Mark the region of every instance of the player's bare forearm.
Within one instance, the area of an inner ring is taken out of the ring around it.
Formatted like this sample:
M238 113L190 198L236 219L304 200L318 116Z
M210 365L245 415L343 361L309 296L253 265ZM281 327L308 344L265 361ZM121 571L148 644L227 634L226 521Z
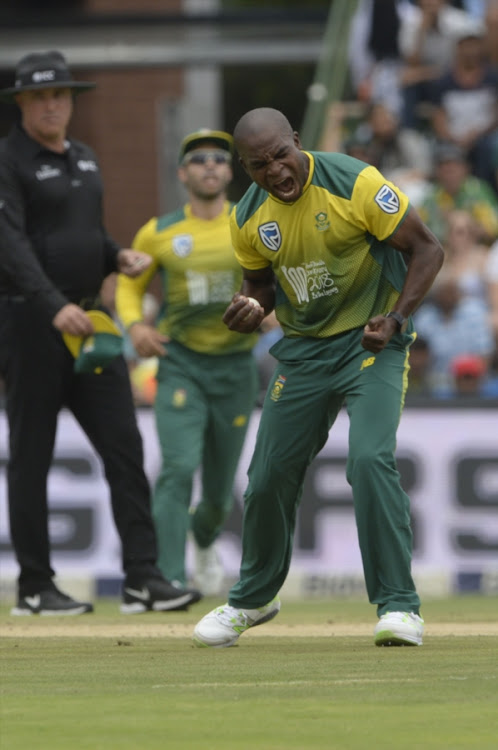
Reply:
M266 316L274 309L275 303L275 279L271 267L254 271L250 271L244 268L244 276L242 286L240 291L244 296L256 299L263 308Z
M442 246L434 235L422 221L414 209L411 209L402 225L388 242L393 247L408 256L408 270L402 291L394 309L406 317L410 315L417 309L430 289L443 263L444 257Z

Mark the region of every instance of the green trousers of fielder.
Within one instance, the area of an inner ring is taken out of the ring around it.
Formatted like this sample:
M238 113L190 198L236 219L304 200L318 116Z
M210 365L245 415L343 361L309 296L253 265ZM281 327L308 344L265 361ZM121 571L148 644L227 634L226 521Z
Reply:
M218 536L233 505L233 482L259 386L256 364L252 354L246 351L227 355L208 355L195 352L171 340L167 345L168 355L160 360L157 377L158 386L154 409L162 457L162 466L154 489L152 506L159 547L158 566L168 579L186 585L185 555L187 535L190 528L197 543L202 548L210 546ZM194 476L199 467L201 471L202 495L194 513L190 513Z
M390 611L410 611L419 614L420 603L411 574L412 537L408 497L401 487L394 456L397 431L407 385L408 348L413 339L411 334L396 334L381 353L373 355L361 347L362 329L356 329L327 339L283 338L270 351L279 361L266 395L255 448L250 467L245 501L240 578L229 592L229 605L246 609L259 608L273 599L284 583L290 567L297 509L301 498L305 471L322 447L342 405L346 406L350 422L347 478L352 487L357 528L366 586L370 602L377 605L378 616Z

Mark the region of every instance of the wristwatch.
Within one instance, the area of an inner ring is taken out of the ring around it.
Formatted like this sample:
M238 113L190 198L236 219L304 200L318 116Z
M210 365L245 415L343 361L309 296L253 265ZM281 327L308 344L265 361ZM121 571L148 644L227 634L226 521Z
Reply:
M408 324L408 318L406 318L397 311L391 311L386 314L385 318L392 318L397 322L398 332L403 333L406 331Z

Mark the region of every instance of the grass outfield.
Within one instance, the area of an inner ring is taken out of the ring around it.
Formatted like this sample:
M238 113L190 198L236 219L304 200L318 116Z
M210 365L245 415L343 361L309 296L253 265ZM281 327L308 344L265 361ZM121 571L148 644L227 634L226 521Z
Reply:
M496 597L464 596L425 602L426 635L423 648L376 648L373 644L374 608L362 601L336 600L284 603L280 615L272 622L243 635L235 648L217 650L193 648L190 638L194 623L218 601L201 601L187 613L120 615L116 601L97 601L94 615L71 618L10 617L7 607L0 607L1 750L221 750L365 750L377 745L384 750L495 750L498 746L498 603Z

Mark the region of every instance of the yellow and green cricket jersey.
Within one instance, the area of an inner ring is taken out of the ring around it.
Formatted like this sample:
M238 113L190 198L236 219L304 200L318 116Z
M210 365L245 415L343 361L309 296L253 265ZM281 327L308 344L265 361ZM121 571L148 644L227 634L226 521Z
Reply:
M126 327L142 318L142 298L154 274L159 271L162 277L164 303L158 327L161 332L188 348L201 353L214 354L229 354L252 349L258 334L246 335L230 331L222 321L222 317L235 292L241 288L242 271L234 255L230 234L229 220L232 204L226 202L223 212L215 219L205 220L193 215L189 203L174 213L149 220L138 232L132 244L133 248L149 254L153 260L150 268L139 277L132 279L120 274L116 296L117 312Z
M261 269L271 264L277 280L276 315L286 336L328 337L364 325L373 315L387 313L397 300L405 279L406 263L401 253L388 245L386 241L400 225L409 210L409 199L373 167L351 157L336 153L306 152L310 159L310 172L302 196L293 203L283 203L253 183L231 214L231 233L236 256L243 267L252 270Z

